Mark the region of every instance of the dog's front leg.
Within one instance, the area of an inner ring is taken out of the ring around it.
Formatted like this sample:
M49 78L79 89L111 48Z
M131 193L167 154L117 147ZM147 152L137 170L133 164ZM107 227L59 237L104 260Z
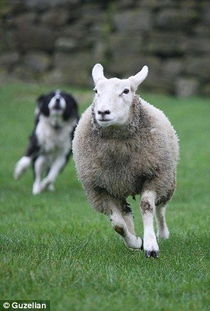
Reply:
M34 181L32 193L35 195L40 193L42 191L41 186L41 179L44 171L46 167L46 163L45 158L44 156L39 156L35 162L34 165L34 171L35 179Z
M50 190L52 188L55 181L62 168L63 168L66 162L66 157L64 156L57 158L52 165L47 176L45 177L41 183L41 187L42 191L48 188Z

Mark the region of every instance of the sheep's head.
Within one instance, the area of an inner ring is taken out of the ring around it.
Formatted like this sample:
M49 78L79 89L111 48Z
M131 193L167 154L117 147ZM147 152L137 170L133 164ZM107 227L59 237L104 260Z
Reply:
M95 119L100 126L105 127L112 125L124 125L128 121L130 109L135 95L135 92L140 84L144 81L147 76L148 72L148 67L144 66L141 71L137 73L137 74L126 79L111 78L109 79L105 78L103 71L103 68L101 64L96 64L93 68L92 75L95 85L94 92L95 90L94 109Z

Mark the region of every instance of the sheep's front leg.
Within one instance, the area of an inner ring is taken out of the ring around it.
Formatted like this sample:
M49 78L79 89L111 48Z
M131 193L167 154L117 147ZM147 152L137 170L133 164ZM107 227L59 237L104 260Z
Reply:
M129 204L125 201L122 207L122 215L125 222L127 226L128 230L131 234L136 235L135 230L134 222L134 218L132 212L132 210Z
M110 212L111 210L109 217L113 227L115 231L119 234L120 234L124 241L126 246L129 248L136 249L141 249L142 247L142 239L136 236L134 232L134 228L133 224L131 220L131 215L126 215L128 216L123 215L119 205L119 207L115 204L112 203L114 202L110 202Z
M89 189L86 193L89 202L97 211L102 213L108 216L111 222L113 229L119 234L120 234L124 241L126 246L130 248L137 249L142 249L142 239L136 236L134 232L134 226L132 218L132 215L129 210L128 213L123 212L122 207L122 203L119 201L112 198L106 193L102 191L93 191Z
M146 257L154 257L154 258L158 257L159 253L159 248L157 242L157 241L154 230L153 221L155 210L155 200L156 196L155 192L151 191L144 191L142 195L141 202L141 210L143 222L144 231L143 246L145 253Z

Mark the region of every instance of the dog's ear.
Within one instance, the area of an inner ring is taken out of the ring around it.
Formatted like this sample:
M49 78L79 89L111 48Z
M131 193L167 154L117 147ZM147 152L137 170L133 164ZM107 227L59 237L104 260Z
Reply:
M65 94L67 93L63 94L63 96L66 102L66 106L64 111L63 113L63 117L64 121L66 121L72 117L77 117L78 113L77 104L74 98L69 94Z
M46 95L42 95L38 97L37 100L37 107L41 114L42 114L48 117L49 115L48 100L47 96Z

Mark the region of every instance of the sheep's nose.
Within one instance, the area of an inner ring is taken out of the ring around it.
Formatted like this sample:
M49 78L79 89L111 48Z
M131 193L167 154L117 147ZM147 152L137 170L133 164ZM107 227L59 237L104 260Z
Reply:
M103 118L105 115L109 115L110 114L110 110L100 111L99 109L98 114L101 115Z

